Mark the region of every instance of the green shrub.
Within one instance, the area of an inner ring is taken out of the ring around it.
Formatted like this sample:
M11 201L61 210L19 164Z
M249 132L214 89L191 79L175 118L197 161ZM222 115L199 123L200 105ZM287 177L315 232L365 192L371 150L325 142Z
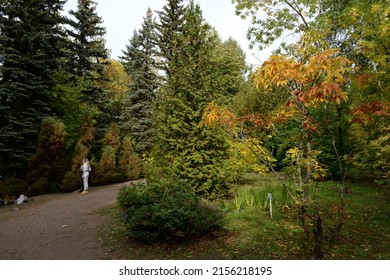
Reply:
M134 153L133 148L135 146L134 142L132 138L127 136L123 139L122 148L122 154L119 161L119 168L125 180L134 180L139 178L141 173L141 160L138 155Z
M177 240L181 240L198 236L210 233L222 227L222 215L220 211L203 205L199 197L191 192L185 186L163 186L157 183L148 185L144 183L139 183L133 187L129 187L121 189L118 195L118 201L124 213L124 220L129 232L130 236L145 242Z
M81 173L79 174L75 174L69 171L69 172L66 173L65 176L62 181L60 187L60 191L63 192L71 192L77 190L75 189L80 189L83 183L82 182Z
M40 177L38 180L34 181L34 183L28 187L27 195L31 196L36 195L44 194L46 189L48 188L48 179L43 177Z
M107 146L103 148L102 155L97 165L97 169L94 169L92 181L91 182L96 185L103 185L111 183L120 181L121 180L119 172L117 171L116 162L116 153L115 149L111 146Z

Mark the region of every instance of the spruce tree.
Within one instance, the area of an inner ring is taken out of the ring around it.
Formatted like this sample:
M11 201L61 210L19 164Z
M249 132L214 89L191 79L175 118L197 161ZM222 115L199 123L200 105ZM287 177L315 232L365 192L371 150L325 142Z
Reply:
M69 53L67 69L72 75L74 79L82 78L85 84L86 88L83 92L83 100L100 108L104 102L102 93L96 82L104 78L103 73L109 54L105 46L105 41L104 37L106 33L106 29L102 26L103 20L96 12L97 2L90 0L78 0L77 11L72 10L69 12L74 18L69 20L71 28L67 29L72 42Z
M38 131L43 118L51 114L50 100L56 72L58 59L62 56L60 49L64 36L60 27L64 20L60 13L65 1L61 0L3 0L0 7L0 100L0 176L5 175L20 174L21 169L25 167L26 161L34 152L37 141Z
M187 7L183 4L184 0L166 0L169 2L165 5L164 5L161 11L157 11L159 18L159 22L156 26L157 30L158 41L159 51L159 57L163 59L160 68L164 71L167 76L171 76L171 65L177 60L175 56L179 53L182 46L180 43L179 37L182 31L184 22L184 15Z
M125 103L121 117L121 123L122 133L129 135L135 140L136 144L135 151L141 154L150 151L154 144L155 140L155 130L153 122L154 108L156 92L159 84L159 79L157 73L156 56L157 50L155 24L152 11L148 9L147 14L139 31L135 31L123 56L121 58L127 72L131 78L128 97Z

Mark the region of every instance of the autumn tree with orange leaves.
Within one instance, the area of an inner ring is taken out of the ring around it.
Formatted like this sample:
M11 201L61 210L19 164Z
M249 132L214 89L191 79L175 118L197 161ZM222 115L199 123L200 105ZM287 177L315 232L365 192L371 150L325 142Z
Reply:
M292 158L296 170L295 175L297 186L303 194L304 201L308 201L308 183L313 179L318 179L324 175L324 170L316 158L320 151L312 149L311 140L313 133L318 133L318 124L313 120L312 109L329 104L339 104L348 100L344 86L348 80L348 73L352 70L351 61L339 55L337 49L329 49L318 51L308 58L308 52L304 45L297 51L301 59L279 55L271 56L256 72L253 78L257 87L269 92L278 88L290 93L289 98L282 107L277 110L275 114L266 116L248 115L239 118L231 112L218 107L215 103L210 103L205 112L201 124L221 124L226 127L231 128L245 122L249 122L257 126L269 126L289 120L294 120L299 124L300 136L295 148L289 149L288 154Z
M315 133L320 133L318 124L315 120L314 115L317 109L340 104L348 100L346 88L349 81L349 75L353 69L352 62L339 54L337 49L327 48L321 49L319 43L310 41L310 37L303 38L299 46L295 51L293 56L273 55L254 73L253 79L257 87L265 92L289 92L288 98L281 107L276 109L273 114L259 115L250 114L238 117L230 111L219 107L213 102L209 104L204 113L201 125L222 125L231 131L238 127L243 127L243 123L248 122L255 126L272 127L277 124L292 121L297 125L299 133L296 143L292 143L293 147L287 151L287 156L292 164L297 194L290 194L296 202L301 223L308 239L314 231L314 245L316 258L322 258L323 217L316 211L309 215L309 183L325 176L325 167L318 161L318 156L322 151L312 148L312 138ZM344 204L342 197L337 208L339 218L334 229L339 232L343 223L344 209ZM318 45L312 49L313 44Z

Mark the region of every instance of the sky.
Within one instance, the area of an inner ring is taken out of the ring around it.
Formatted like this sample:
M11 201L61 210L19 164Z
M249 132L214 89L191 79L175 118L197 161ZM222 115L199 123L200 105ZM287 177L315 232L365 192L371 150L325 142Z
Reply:
M154 11L160 11L167 2L167 0L95 0L97 3L97 13L104 21L103 25L106 29L106 47L111 50L111 57L115 59L122 55L122 50L124 50L129 42L134 30L140 28L149 6ZM247 32L249 25L249 21L242 19L235 14L235 8L231 1L233 0L194 0L200 5L205 21L215 27L222 39L225 40L231 37L237 41L246 54L246 62L255 66L259 65L266 60L270 53L269 49L262 51L255 49L249 50L249 42L246 37ZM77 9L77 0L68 0L64 8L64 12Z

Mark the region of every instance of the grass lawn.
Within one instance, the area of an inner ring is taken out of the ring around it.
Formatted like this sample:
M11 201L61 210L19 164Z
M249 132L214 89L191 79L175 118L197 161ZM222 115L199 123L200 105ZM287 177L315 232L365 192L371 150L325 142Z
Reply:
M99 235L112 250L112 254L117 259L200 259L204 260L213 259L227 260L264 259L312 259L312 245L306 240L299 222L293 200L287 195L287 190L294 191L289 182L277 180L270 175L246 174L239 185L234 186L232 199L212 203L223 210L225 217L225 229L210 236L178 244L167 243L143 244L127 238L126 230L121 221L119 207L114 207L101 211L101 215L110 215L110 223L99 231ZM345 219L340 238L331 251L326 250L326 259L390 259L390 187L366 183L347 183L348 191L344 196L346 213ZM316 187L312 187L311 193L315 192L318 209L324 218L324 231L332 221L328 214L338 203L338 189L337 182L319 182ZM272 219L270 215L270 207L267 193L272 193Z

